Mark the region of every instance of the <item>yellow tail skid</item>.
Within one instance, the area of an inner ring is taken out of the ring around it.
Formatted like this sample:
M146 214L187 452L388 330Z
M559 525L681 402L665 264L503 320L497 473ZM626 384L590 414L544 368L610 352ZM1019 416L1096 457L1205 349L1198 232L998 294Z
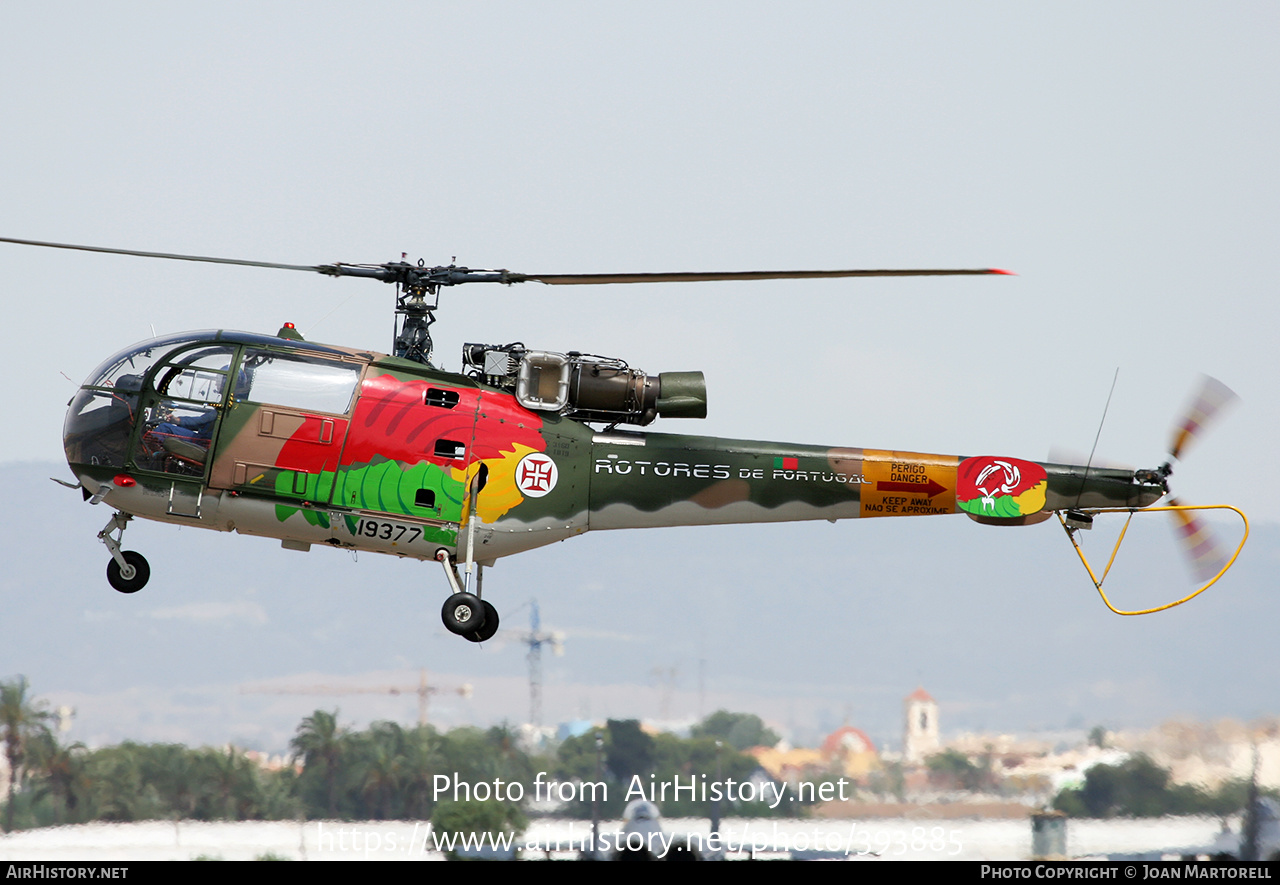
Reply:
M1106 606L1115 614L1128 616L1145 615L1170 609L1189 601L1202 593L1214 584L1233 566L1249 535L1249 525L1247 517L1240 509L1230 505L1186 505L1177 504L1142 508L1109 508L1084 510L1080 512L1090 517L1101 514L1114 513L1128 513L1128 517L1117 539L1109 560L1100 578L1095 573L1075 536L1076 528L1069 525L1061 512L1056 513L1080 559ZM1120 610L1113 605L1103 590L1103 584L1115 560L1134 514L1162 511L1175 512L1208 511L1208 510L1230 510L1241 518L1244 528L1243 536L1232 555L1203 586L1183 598L1161 606L1137 610Z

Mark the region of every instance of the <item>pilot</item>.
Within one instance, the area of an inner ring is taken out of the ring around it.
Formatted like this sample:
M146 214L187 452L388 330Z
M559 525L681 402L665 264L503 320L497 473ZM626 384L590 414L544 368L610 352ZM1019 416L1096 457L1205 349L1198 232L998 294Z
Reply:
M161 434L199 440L210 440L217 415L215 409L209 409L199 415L179 417L175 420L165 421L156 425L155 432Z
M157 424L154 429L155 433L202 441L207 441L211 439L218 412L214 409L208 409L197 415L185 416L174 419L172 415L172 405L168 409L167 420ZM238 374L235 393L236 398L241 398L248 392L249 380L242 366ZM220 397L223 387L223 378L219 377L215 384L213 393L214 397ZM230 364L222 366L222 372L228 372Z

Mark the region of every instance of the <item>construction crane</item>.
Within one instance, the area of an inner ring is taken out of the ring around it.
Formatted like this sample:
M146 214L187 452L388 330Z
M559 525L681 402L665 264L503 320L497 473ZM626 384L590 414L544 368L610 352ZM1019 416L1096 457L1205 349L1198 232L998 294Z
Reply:
M663 721L671 720L671 703L674 690L679 674L679 667L672 666L670 667L656 667L651 670L651 674L661 686L661 697L659 718Z
M467 700L472 694L472 685L467 683L451 688L429 685L425 668L421 670L418 686L392 685L358 686L328 685L294 686L277 687L249 686L241 688L241 693L304 694L321 695L368 694L388 694L394 696L413 693L418 694L418 726L427 726L428 699L431 695L441 693L456 694Z
M540 728L542 723L542 672L541 657L543 645L549 646L555 656L562 656L564 652L563 634L559 632L546 632L541 629L539 608L536 599L530 601L531 615L530 630L519 635L519 640L528 646L527 658L529 667L530 707L530 723L536 728Z

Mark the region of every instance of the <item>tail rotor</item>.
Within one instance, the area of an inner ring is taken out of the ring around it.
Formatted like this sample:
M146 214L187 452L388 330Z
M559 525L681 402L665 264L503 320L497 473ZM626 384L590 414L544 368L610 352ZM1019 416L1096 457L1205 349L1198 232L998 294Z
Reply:
M1198 584L1204 584L1212 580L1224 569L1230 557L1226 549L1209 523L1202 519L1195 510L1174 509L1169 511L1174 523L1174 531L1192 574ZM1170 498L1169 505L1175 507L1183 506L1177 498Z
M1200 387L1195 396L1188 405L1181 420L1175 425L1170 444L1169 455L1176 460L1180 460L1186 449L1204 434L1222 411L1238 401L1239 397L1223 383L1207 375L1202 375Z
M1108 608L1119 615L1143 615L1165 610L1185 603L1213 585L1234 563L1248 538L1249 530L1247 517L1238 508L1228 505L1191 505L1170 496L1163 505L1140 508L1118 508L1068 512L1059 516L1076 551ZM1162 510L1170 513L1177 541L1183 552L1198 589L1175 601L1155 607L1126 610L1114 606L1102 586L1133 518L1136 514ZM1198 389L1173 429L1167 460L1158 468L1132 471L1135 482L1162 486L1166 494L1174 460L1181 462L1190 447L1205 434L1213 422L1239 398L1221 381L1203 375ZM1101 513L1127 513L1128 517L1119 534L1105 570L1098 576L1088 561L1075 535L1079 529L1092 527L1094 515ZM1232 511L1242 519L1243 529L1241 540L1233 549L1220 543L1212 525L1201 516L1207 510Z
M1172 460L1181 460L1189 448L1199 439L1203 438L1214 422L1240 398L1233 391L1219 380L1202 374L1198 389L1187 405L1181 418L1175 423L1170 442L1169 455ZM1231 558L1210 524L1200 517L1200 511L1176 509L1169 511L1174 523L1174 531L1192 574L1199 585L1214 579L1223 569ZM1170 498L1169 505L1175 507L1185 506L1177 498Z

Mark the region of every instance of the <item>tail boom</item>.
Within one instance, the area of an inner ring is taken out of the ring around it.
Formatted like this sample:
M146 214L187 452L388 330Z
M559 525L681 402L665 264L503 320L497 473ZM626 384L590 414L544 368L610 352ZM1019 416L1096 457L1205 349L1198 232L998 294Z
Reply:
M1162 482L1142 479L1133 471L1034 462L1002 456L966 457L859 448L821 447L679 435L610 432L596 434L592 442L589 528L598 529L949 514L965 513L981 523L1015 525L1038 522L1059 510L1107 507L1139 508L1151 505L1166 493Z

